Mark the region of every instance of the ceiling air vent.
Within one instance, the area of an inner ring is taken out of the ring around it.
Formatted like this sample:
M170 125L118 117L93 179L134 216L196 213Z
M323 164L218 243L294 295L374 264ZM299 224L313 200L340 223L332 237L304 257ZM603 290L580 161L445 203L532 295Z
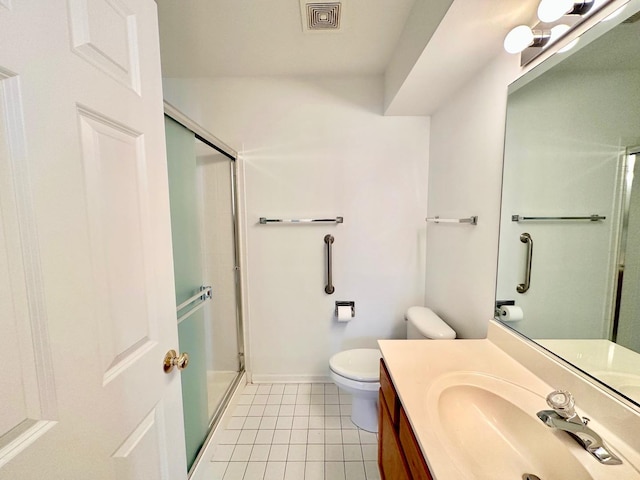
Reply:
M303 21L303 29L306 31L335 31L340 29L341 23L341 2L324 2L322 3L301 1Z

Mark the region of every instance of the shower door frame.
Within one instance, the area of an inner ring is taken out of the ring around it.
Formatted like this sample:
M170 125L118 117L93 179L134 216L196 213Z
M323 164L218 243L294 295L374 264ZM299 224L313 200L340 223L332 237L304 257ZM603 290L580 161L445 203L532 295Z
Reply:
M234 248L235 291L236 295L236 323L238 362L238 371L236 376L229 386L218 406L209 420L208 433L198 454L189 471L189 478L194 473L201 459L203 453L233 394L245 373L244 321L243 312L242 279L240 261L239 217L237 208L238 202L238 190L237 186L238 172L238 155L236 151L220 140L168 102L164 100L164 114L194 134L196 138L231 160L231 206Z

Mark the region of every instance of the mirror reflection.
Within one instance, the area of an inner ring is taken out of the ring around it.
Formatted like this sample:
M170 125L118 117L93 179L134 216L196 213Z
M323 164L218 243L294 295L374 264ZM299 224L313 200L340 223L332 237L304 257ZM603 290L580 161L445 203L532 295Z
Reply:
M599 26L605 33L549 68L541 64L511 86L508 100L498 274L495 317L618 391L640 405L640 234L640 39L640 14L636 13L614 27Z

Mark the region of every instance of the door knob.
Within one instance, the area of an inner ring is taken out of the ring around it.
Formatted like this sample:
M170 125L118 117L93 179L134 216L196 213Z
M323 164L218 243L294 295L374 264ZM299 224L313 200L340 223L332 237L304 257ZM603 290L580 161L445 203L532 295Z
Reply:
M164 358L163 367L165 373L168 373L172 371L175 366L179 370L183 370L188 366L189 362L189 356L186 352L179 355L177 353L175 350L171 349L167 353Z

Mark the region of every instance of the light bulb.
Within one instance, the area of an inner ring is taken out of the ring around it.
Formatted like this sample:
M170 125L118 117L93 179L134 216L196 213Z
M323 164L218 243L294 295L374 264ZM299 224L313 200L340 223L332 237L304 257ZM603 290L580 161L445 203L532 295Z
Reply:
M550 23L557 20L573 9L574 5L574 0L541 0L537 11L538 17L542 22Z
M534 41L534 36L531 28L526 25L519 25L511 30L506 36L504 42L504 49L509 53L515 54L521 52L529 46Z
M547 45L547 46L555 42L567 32L570 28L568 25L564 24L560 24L555 26L550 30L551 34L549 41Z

